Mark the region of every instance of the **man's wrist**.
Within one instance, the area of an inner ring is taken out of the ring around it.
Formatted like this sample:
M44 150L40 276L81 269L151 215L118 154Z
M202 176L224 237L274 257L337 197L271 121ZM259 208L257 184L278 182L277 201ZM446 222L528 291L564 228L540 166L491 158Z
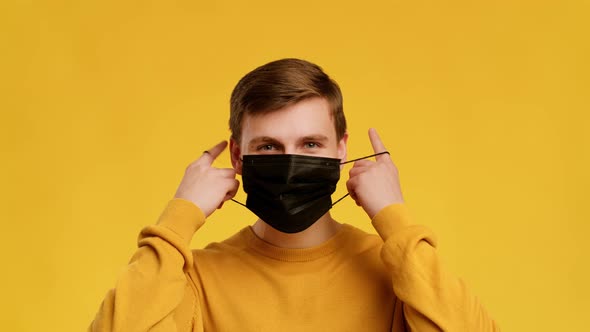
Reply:
M173 198L168 203L166 207L160 216L157 224L173 231L185 240L187 244L191 241L193 235L204 223L206 218L201 209L191 201L181 198Z
M372 223L374 227L384 241L400 229L410 224L411 219L407 207L404 203L393 203L386 206L376 213L372 219Z

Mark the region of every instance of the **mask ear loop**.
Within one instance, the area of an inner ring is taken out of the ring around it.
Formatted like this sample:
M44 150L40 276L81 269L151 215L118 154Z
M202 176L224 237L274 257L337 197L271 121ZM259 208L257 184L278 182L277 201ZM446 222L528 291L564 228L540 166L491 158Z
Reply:
M232 198L231 197L231 201L232 201L239 204L240 205L241 205L247 208L248 207L244 204Z
M341 163L340 163L341 165L357 161L380 155L387 154L391 154L387 151L385 151L371 155L359 158L358 158Z
M389 154L389 152L387 151L383 151L385 152L382 152L367 156L355 159L341 163L339 164L341 165L365 159L372 157L373 157L384 154ZM332 207L348 196L350 195L350 193L346 193L346 194L334 202L331 206Z
M346 194L333 203L332 203L331 207L332 207L345 198L351 194L347 193Z

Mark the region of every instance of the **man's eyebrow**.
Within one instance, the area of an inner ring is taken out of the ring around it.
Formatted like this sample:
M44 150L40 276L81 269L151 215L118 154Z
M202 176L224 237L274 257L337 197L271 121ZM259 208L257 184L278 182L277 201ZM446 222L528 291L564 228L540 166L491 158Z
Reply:
M328 140L328 138L327 136L318 134L319 135L311 135L305 136L300 139L300 141L319 141L324 142Z
M262 143L273 143L277 144L278 142L279 144L281 143L277 140L271 137L265 136L260 136L252 139L248 142L248 146L250 146Z

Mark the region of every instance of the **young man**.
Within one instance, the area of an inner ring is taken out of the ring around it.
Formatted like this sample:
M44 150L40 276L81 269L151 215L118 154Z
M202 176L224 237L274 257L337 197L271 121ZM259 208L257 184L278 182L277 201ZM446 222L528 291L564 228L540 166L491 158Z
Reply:
M331 196L339 177L340 163L345 161L347 136L340 89L318 66L302 60L284 59L259 67L242 78L232 93L230 123L232 134L229 145L233 169L216 169L211 164L226 147L226 141L217 144L188 166L176 194L163 212L157 224L144 228L139 236L138 250L114 289L109 292L89 330L94 331L468 331L496 331L496 325L462 282L442 269L437 256L435 237L427 227L411 225L402 197L397 170L376 131L372 129L368 133L375 153L375 161L357 160L350 172L347 187L351 197L364 209L379 235L370 235L350 225L338 223L330 216ZM189 245L192 237L212 213L235 195L239 185L235 174L241 174L248 197L245 205L261 218L222 243L214 243L201 250L190 250Z

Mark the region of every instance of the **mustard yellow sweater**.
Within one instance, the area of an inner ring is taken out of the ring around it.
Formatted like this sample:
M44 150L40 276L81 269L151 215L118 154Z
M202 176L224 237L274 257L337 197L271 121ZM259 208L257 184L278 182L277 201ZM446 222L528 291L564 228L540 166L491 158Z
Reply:
M344 224L336 235L320 246L303 249L286 249L273 246L261 240L247 227L222 243L213 243L201 250L190 250L189 244L193 234L205 223L205 217L197 206L183 199L171 199L156 225L144 228L139 237L138 248L128 267L104 300L88 331L277 331L282 332L301 331L498 331L497 326L460 280L449 274L441 267L436 250L436 239L430 230L423 226L411 225L404 205L396 204L386 207L375 216L372 222L379 235L370 235L352 226Z

